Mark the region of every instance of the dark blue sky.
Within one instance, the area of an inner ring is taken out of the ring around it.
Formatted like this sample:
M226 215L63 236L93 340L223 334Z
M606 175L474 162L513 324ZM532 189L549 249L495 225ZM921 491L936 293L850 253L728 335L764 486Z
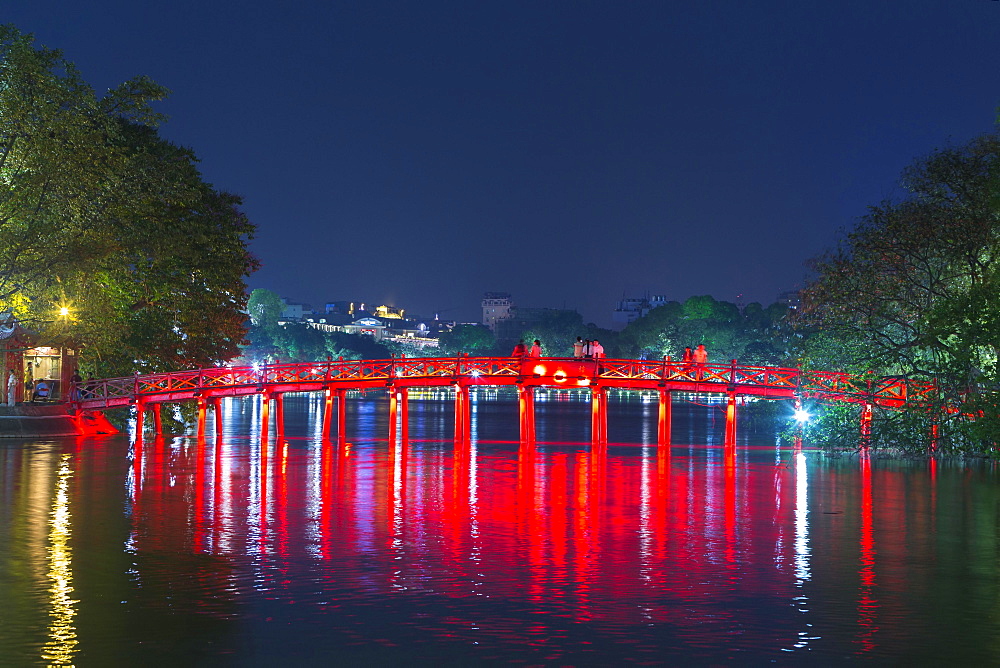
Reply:
M807 259L830 247L869 205L896 194L899 172L920 155L993 129L1000 100L1000 2L990 0L878 1L532 2L239 2L174 0L168 3L36 1L7 3L0 19L36 35L40 43L62 49L99 91L137 74L147 74L174 92L159 108L170 117L163 135L198 152L206 180L245 197L245 209L260 230L252 248L265 265L249 283L316 306L341 298L377 301L447 318L476 319L483 291L510 291L519 305L579 308L587 320L607 325L617 298L647 291L680 300L697 293L771 303L779 291L801 286Z

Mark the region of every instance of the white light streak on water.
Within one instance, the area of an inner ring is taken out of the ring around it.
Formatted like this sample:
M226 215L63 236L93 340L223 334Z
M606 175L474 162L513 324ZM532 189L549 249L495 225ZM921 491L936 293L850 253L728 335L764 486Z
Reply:
M69 480L73 476L69 466L70 454L62 454L49 524L48 569L47 575L50 581L48 590L51 622L48 628L48 640L42 649L41 658L47 665L73 665L73 659L78 643L74 619L77 613L75 606L80 602L71 598L73 590L72 567L72 550L69 544L71 532L71 516L69 506Z
M805 453L799 452L795 454L796 460L796 482L795 539L795 557L797 585L811 578L810 565L810 557L808 515L808 478Z
M796 506L794 516L795 538L794 546L796 587L801 591L806 581L811 579L808 513L808 474L805 453L798 451L795 455L796 485ZM792 646L797 650L803 649L808 645L809 641L818 639L811 630L812 624L806 622L805 626L810 630L798 632L798 641ZM792 599L801 614L809 613L809 598L802 593Z

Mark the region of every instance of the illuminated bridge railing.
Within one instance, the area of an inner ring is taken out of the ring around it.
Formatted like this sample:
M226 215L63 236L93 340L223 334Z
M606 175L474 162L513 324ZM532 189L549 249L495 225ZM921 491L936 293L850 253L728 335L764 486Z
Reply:
M764 366L741 366L735 361L728 364L695 364L664 360L579 360L564 358L499 358L461 356L442 358L403 358L384 360L347 360L234 367L221 367L92 381L81 389L81 408L100 409L142 402L182 401L205 397L234 396L267 392L320 391L326 389L356 389L455 385L468 386L515 385L571 389L593 387L646 390L729 393L776 398L809 398L827 401L866 403L888 407L929 404L937 392L933 383L896 377L881 377Z

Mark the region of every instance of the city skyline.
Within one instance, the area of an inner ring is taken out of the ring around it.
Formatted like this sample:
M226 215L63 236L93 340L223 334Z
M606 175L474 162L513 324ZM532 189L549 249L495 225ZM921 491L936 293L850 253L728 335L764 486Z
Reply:
M157 108L170 117L162 135L197 152L206 181L244 197L246 212L259 229L251 248L264 264L248 283L313 305L333 295L367 295L376 301L459 320L474 320L482 292L501 291L532 297L525 305L576 308L588 320L607 327L615 301L647 291L681 301L692 295L769 303L781 292L802 286L807 260L830 248L871 205L898 194L899 173L920 156L994 129L1000 93L1000 71L991 65L1000 36L999 3L917 2L904 8L863 3L707 3L696 6L641 2L612 8L600 3L458 7L444 4L336 6L311 1L280 9L263 3L176 3L167 8L116 1L88 3L44 2L8 8L4 19L64 53L98 91L142 73L173 90Z

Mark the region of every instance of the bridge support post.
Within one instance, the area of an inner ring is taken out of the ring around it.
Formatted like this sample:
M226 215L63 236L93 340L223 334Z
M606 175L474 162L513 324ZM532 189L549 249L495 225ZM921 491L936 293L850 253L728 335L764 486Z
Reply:
M342 389L336 389L337 416L337 439L338 447L342 448L346 446L346 390Z
M154 431L156 436L161 436L163 432L162 427L162 417L161 410L162 404L158 403L152 405L154 424Z
M199 442L204 440L206 428L207 410L207 400L201 396L196 397L197 407L197 438Z
M736 396L735 392L729 392L727 401L726 420L725 439L724 443L726 448L735 448L736 442L736 417L737 413L736 400Z
M136 424L135 439L137 443L141 443L143 436L144 424L145 402L141 400L137 400L135 404L136 414Z
M871 429L873 406L870 402L866 402L863 406L860 417L861 447L866 449L870 446L871 440Z
M671 443L672 407L672 395L671 391L661 388L659 391L658 436L657 440L658 446L665 447L669 447Z
M331 387L326 387L324 391L324 398L325 396L322 429L323 436L322 441L327 444L330 440L331 425L333 417L334 391Z
M222 403L222 397L213 397L211 401L214 417L215 434L217 440L221 440L223 435Z
M399 393L398 389L390 386L389 395L388 439L390 450L394 447L397 441L397 427L399 403Z
M592 418L591 422L592 442L593 446L600 446L607 443L607 388L601 386L592 388Z
M408 441L408 388L399 388L399 410L401 414L401 440L405 445Z
M534 446L536 434L535 430L534 399L534 388L530 386L522 386L518 386L519 402L520 432L520 443L530 446Z
M283 393L274 393L275 411L275 422L276 438L281 441L284 437L284 412Z
M471 435L470 424L470 402L469 387L461 385L456 386L455 407L455 426L454 435L456 443L464 443L469 441Z
M262 448L266 448L269 438L270 424L269 426L270 416L270 402L271 398L270 393L264 392L262 395L262 406L260 424L260 444Z

